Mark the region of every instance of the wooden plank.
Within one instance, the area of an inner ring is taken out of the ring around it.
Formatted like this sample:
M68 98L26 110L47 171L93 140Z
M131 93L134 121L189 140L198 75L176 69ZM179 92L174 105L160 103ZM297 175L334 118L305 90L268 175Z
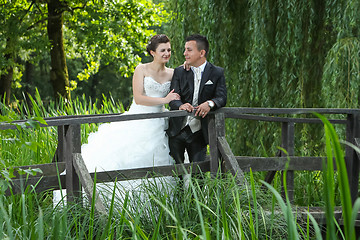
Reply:
M219 113L215 114L215 125L217 126L215 126L217 131L218 137L225 137L225 118L223 113Z
M82 150L77 149L80 144L74 142L79 141L79 137L80 133L80 125L71 125L69 126L65 126L65 149L64 156L65 154L66 172L66 187L67 201L68 203L73 202L81 202L81 187L79 177L76 172L73 163L73 153L77 153Z
M355 147L356 145L359 149L360 147L360 138L354 138ZM359 159L360 159L360 153L357 151L355 151Z
M327 157L300 157L296 156L282 157L257 157L239 156L235 156L236 159L240 167L244 172L248 172L251 166L252 171L278 171L285 170L286 164L288 161L288 157L290 160L288 170L299 171L322 171L322 159Z
M176 111L171 111L160 113L138 114L129 114L125 115L121 114L110 114L90 115L64 116L48 118L44 118L48 125L39 124L44 127L58 126L65 125L72 125L90 123L98 123L144 119L166 117L177 117L191 115L185 111L178 110ZM360 112L360 109L337 109L315 108L233 108L235 107L229 108L224 107L219 109L214 112L208 114L223 113L227 116L235 117L236 115L247 114L302 114L316 112L323 114L356 114ZM11 129L17 129L13 124L5 123L0 123L0 130ZM12 123L23 123L28 120L19 120ZM338 120L333 120L337 123L338 123Z
M33 177L14 179L14 180L10 182L13 194L18 194L22 193L24 189L25 189L29 186L33 186L34 187L36 192L39 193L46 191L53 190L59 190L59 180L61 185L65 187L66 183L65 175L57 176L52 176ZM10 195L10 193L9 188L6 192L6 195Z
M94 184L86 166L80 153L74 153L73 156L73 162L76 172L79 177L84 190L88 198L90 203L91 203L93 199L95 199L94 206L95 206L95 210L99 213L106 215L106 210L95 188L95 196L93 196Z
M131 180L148 177L171 176L175 176L182 175L188 173L195 173L206 172L210 171L210 161L208 158L207 160L199 163L193 163L164 166L141 168L133 169L119 170L104 172L97 172L97 182L113 182L116 178L120 181L127 180ZM26 179L22 178L12 180L13 193L17 194L21 193L21 187L25 188L31 185L36 187L35 189L38 193L50 190L59 190L59 180L63 189L67 188L66 187L66 175L61 175L59 176L54 175L50 176L41 176L30 177ZM91 178L94 179L94 173L90 173Z
M310 114L314 112L316 112L322 114L354 114L359 113L359 109L334 108L257 108L237 107L227 107L217 110L217 112L220 112L225 113L225 115L230 114L275 114L273 115L280 114Z
M282 125L282 140L281 147L287 151L286 155L285 152L281 151L280 154L281 156L285 156L285 157L294 155L294 123L290 122L283 122ZM294 196L294 172L291 170L287 169L286 178L286 184L288 197L290 202L293 202ZM285 200L285 196L284 187L282 188L282 194ZM283 176L281 179L283 180ZM284 182L283 181L283 185L284 186ZM282 176L284 173L283 171Z
M218 137L224 137L225 135L225 119L224 114L220 113L215 113L217 114L210 115L209 118L209 136L210 158L210 170L213 175L216 175L218 171L220 162L219 159L220 156L218 146Z
M54 156L53 161L54 163L54 160L60 162L65 162L65 147L66 149L65 142L65 126L59 126L57 127L58 131L58 142L56 151L56 155Z
M326 215L323 207L301 207L298 206L293 208L294 213L296 213L298 218L301 218L306 219L307 217L307 211L313 216L319 225L325 225L326 223ZM334 217L337 221L340 226L343 226L342 209L343 208L339 206L335 206L334 211ZM360 226L360 212L358 212L357 217L355 221L355 226Z
M178 110L176 111L170 111L158 113L129 114L124 115L122 114L117 114L95 115L97 116L92 115L88 116L89 115L84 115L72 116L61 118L48 118L44 119L48 125L40 124L41 127L46 127L66 125L75 125L89 123L99 123L110 122L125 121L136 120L158 118L171 117L175 117L186 116L194 113L189 113L185 111ZM4 123L0 123L0 130L11 129L16 129L16 126L14 126L14 123L23 123L28 120L20 120L18 121L14 121L13 124ZM28 128L32 128L29 125Z
M216 113L215 116L215 123L216 135L217 145L219 144L218 139L218 137L224 137L225 140L225 117L223 113ZM219 153L218 156L218 160L210 163L213 165L210 165L211 168L217 171L219 166L219 159L223 168L225 168L225 164L223 160L221 160L221 155L219 151L219 148L217 147Z
M264 181L270 184L273 180L275 176L277 171L268 171L267 175L265 177ZM278 157L282 156L281 155L281 151L279 149L276 155ZM261 188L264 190L266 189L266 186L263 184ZM245 171L241 166L240 167Z
M30 169L39 169L42 171L42 175L41 173L36 174L39 175L48 176L57 175L57 171L60 173L64 171L65 169L65 163L61 162L57 163L40 164L34 165L27 165L16 167L12 167L15 169L21 169L25 170ZM20 178L20 176L17 171L14 172L15 178L12 179L16 179Z
M324 207L314 207L296 206L292 206L292 211L297 220L298 221L302 222L307 221L308 213L310 213L314 218L319 225L319 226L326 225L326 215L324 209ZM342 207L338 206L335 206L334 211L334 217L340 226L343 226L342 211ZM357 220L355 222L355 226L360 226L360 211L357 216ZM282 214L284 213L280 210L275 210L274 214ZM273 213L269 210L265 210L265 214L269 215Z
M259 115L241 114L235 113L237 114L231 113L226 113L225 116L226 118L230 118L248 120L253 120L271 122L284 122L303 123L307 123L322 124L322 120L315 118L298 118L284 117L264 116ZM340 119L329 119L329 121L333 124L346 124L346 120Z
M113 182L116 178L120 181L126 180L130 180L148 177L169 176L175 176L182 175L188 173L195 173L206 172L210 171L210 161L208 158L207 160L199 163L193 163L164 166L142 168L132 169L120 170L105 172L97 172L97 182ZM35 190L39 193L50 190L59 190L59 180L63 189L66 189L66 175L53 176L39 176L24 178L15 179L12 181L13 193L17 194L21 193L21 187L24 189L29 186L36 186ZM93 180L94 177L94 173L89 174ZM65 163L59 163L59 165L65 165Z
M96 174L98 182L113 182L117 177L118 181L138 179L148 177L171 176L178 176L189 173L195 173L206 172L210 171L210 160L205 160L207 161L192 163L171 165L152 167L140 168L130 169L118 170L103 172L97 172ZM90 173L91 177L94 178L94 173Z
M216 174L218 170L218 164L213 164L219 162L219 151L218 149L216 128L215 119L215 114L208 116L208 129L209 145L210 163L211 161L210 167L210 171L212 174Z
M308 212L312 215L319 225L325 225L326 223L326 215L323 207L308 207L298 206L294 206L293 209L293 213L296 214L297 218L299 219L306 220L307 218L307 212ZM337 221L339 221L342 217L342 208L340 207L335 207L334 210L334 216Z
M238 164L235 157L232 152L225 138L226 137L218 137L218 147L221 153L224 163L226 170L230 171L237 179L240 185L241 184L247 184L246 180L244 176L243 172Z
M360 165L359 163L359 159L353 148L347 145L345 147L345 159L348 176L351 195L352 203L354 203L358 196L359 169ZM350 143L355 144L355 138L360 137L360 114L348 114L347 118L346 133L346 141Z

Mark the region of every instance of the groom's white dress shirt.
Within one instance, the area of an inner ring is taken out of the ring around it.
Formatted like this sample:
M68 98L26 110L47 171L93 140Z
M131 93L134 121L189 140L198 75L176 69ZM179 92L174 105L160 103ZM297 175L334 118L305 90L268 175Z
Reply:
M195 107L199 106L198 105L198 100L200 84L202 75L204 71L207 61L204 62L206 63L204 63L198 67L191 67L191 68L194 73L194 89L192 105ZM200 117L198 117L188 116L184 125L184 127L188 125L193 133L194 133L200 130L201 128L201 124Z

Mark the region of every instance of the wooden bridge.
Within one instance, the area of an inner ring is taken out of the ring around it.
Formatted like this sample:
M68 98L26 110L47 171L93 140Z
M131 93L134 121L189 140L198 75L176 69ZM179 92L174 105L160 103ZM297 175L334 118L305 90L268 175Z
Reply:
M333 124L344 124L346 128L346 141L356 145L356 141L360 136L360 109L335 109L315 108L311 109L295 108L290 109L282 108L223 108L209 114L209 145L210 153L205 162L188 164L180 164L169 166L154 167L102 172L97 172L97 181L104 182L112 182L116 177L118 181L148 177L156 175L167 176L175 173L182 174L189 170L216 173L221 163L222 170L230 172L237 176L240 184L245 182L243 172L247 172L250 168L254 171L268 171L265 181L271 182L276 172L284 170L289 158L287 178L287 187L289 199L292 200L294 196L294 171L300 170L315 171L322 170L322 157L310 157L294 156L295 130L295 124L318 124L322 127L321 120L316 118L299 118L298 116L315 112L326 115L338 115L340 119L328 119ZM42 176L31 177L25 180L20 178L13 179L13 193L21 192L20 186L25 187L31 185L36 186L35 190L39 192L59 189L59 178L62 188L66 188L68 202L77 201L81 195L81 184L91 200L92 198L92 179L94 174L88 173L81 157L81 124L98 123L143 119L186 116L190 114L184 111L172 111L168 112L126 115L116 114L64 116L43 119L48 123L40 127L58 127L58 144L53 163L20 167L25 169L32 168L40 168L43 172ZM227 118L255 121L278 122L281 129L281 147L287 150L289 156L285 156L283 152L277 157L262 157L234 156L225 137L225 122ZM354 202L358 195L359 169L359 157L353 149L345 145L345 157L352 200ZM16 124L24 123L27 120L10 123L0 123L0 130L11 129L16 129ZM324 213L318 208L314 208L313 215L320 223L324 223ZM105 211L101 202L96 202L96 208L100 211ZM66 169L66 176L56 174ZM341 218L341 211L334 215L337 219ZM280 117L284 115L294 117Z

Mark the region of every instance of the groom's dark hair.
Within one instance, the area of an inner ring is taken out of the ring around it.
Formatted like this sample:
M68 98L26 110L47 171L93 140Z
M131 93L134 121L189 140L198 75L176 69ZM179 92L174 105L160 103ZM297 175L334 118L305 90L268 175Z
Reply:
M186 38L186 42L191 41L196 41L198 50L205 50L205 57L207 57L209 49L209 43L206 37L202 35L198 34L194 34L192 35L191 35Z

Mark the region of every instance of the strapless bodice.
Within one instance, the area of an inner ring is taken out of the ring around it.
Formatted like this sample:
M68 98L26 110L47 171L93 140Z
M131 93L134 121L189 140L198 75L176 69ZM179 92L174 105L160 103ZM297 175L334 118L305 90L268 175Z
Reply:
M168 81L164 83L160 83L156 81L156 80L149 76L145 76L147 77L144 77L144 92L146 96L155 97L164 97L169 93L170 89L170 81Z
M170 91L170 86L171 82L169 81L162 83L157 82L156 80L149 76L145 76L143 84L144 86L144 93L146 96L153 97L165 97ZM134 100L133 100L132 104L128 112L129 114L140 113L148 113L163 112L165 109L163 104L158 105L154 106L148 106L140 105L136 104Z

